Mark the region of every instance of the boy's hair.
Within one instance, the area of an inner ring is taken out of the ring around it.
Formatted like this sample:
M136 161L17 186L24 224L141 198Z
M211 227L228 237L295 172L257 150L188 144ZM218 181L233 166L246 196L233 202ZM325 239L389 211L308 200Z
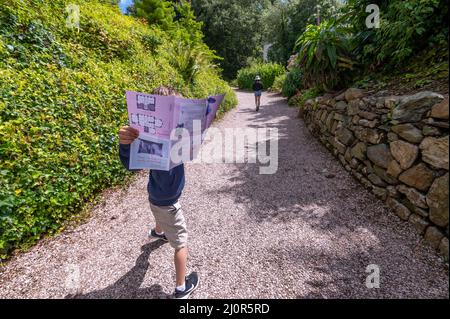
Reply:
M163 86L159 86L153 90L152 94L165 96L169 96L173 95L177 96L182 97L182 96L179 92L174 89L170 87Z

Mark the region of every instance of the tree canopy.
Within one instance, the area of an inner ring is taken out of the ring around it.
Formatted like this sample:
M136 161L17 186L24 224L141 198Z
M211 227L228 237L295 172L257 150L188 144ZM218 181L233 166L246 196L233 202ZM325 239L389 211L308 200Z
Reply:
M239 69L246 66L249 58L262 55L262 46L264 38L264 27L262 19L263 12L272 2L264 0L192 0L192 6L198 19L203 22L203 31L205 35L205 41L208 46L216 51L218 55L222 57L221 65L224 77L231 79L235 77Z

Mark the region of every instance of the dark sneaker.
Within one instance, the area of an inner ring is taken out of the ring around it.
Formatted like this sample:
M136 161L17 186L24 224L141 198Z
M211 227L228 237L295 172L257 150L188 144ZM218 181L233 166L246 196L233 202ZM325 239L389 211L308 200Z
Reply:
M168 242L168 240L166 236L164 235L166 234L157 234L155 230L156 229L152 229L149 234L149 237L151 237L163 240L163 241Z
M174 299L188 299L188 298L191 294L198 286L199 282L199 278L197 273L193 272L188 276L186 277L185 284L185 290L183 291L179 291L175 288Z

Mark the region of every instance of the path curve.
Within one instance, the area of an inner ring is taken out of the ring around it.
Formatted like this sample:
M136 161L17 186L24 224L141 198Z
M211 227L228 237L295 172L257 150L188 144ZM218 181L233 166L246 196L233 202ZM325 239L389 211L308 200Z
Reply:
M181 201L188 221L190 256L188 267L201 275L201 286L191 298L448 298L448 268L431 248L426 245L409 224L400 220L370 193L363 189L307 130L303 122L296 117L296 109L287 107L286 100L275 94L264 94L260 113L253 112L253 94L238 91L239 106L214 125L219 128L236 127L276 127L279 131L279 169L275 175L259 175L259 166L252 164L187 164L187 187ZM146 192L147 175L143 172L128 188L105 192L105 199L93 209L92 217L76 229L66 231L52 239L42 241L28 252L12 259L0 272L0 298L167 298L173 289L174 272L172 262L173 252L169 245L147 239L146 234L153 221L149 209ZM366 284L366 267L371 264L379 265L381 278L379 289L367 289Z

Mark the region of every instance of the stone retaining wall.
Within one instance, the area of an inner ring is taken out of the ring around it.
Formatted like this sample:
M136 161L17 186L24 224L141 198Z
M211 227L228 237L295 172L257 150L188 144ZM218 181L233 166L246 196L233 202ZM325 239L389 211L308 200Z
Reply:
M306 123L308 128L337 158L348 171L368 189L387 204L401 219L410 221L430 244L448 259L449 211L449 196L448 192L449 174L449 109L448 98L432 92L422 92L407 96L387 96L385 92L371 94L358 89L350 89L339 95L326 95L306 102L300 110L300 115Z

